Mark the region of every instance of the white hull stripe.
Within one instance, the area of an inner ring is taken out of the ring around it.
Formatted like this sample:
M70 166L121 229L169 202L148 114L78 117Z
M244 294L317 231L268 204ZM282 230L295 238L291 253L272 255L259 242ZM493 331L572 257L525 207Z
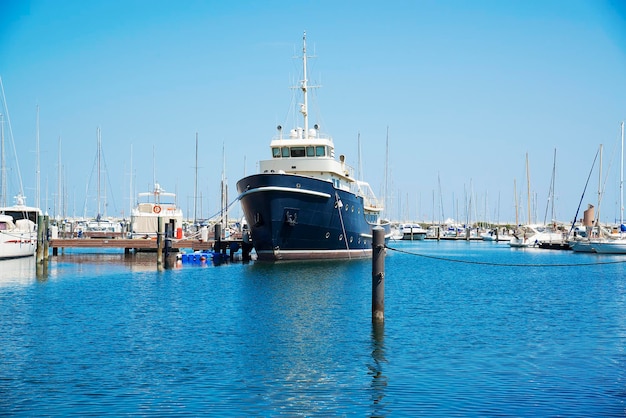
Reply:
M370 257L372 253L372 249L351 249L350 251L344 250L274 250L256 251L260 258L272 258L276 260L302 260L329 259L360 258Z
M331 198L330 194L326 193L309 190L303 189L286 187L272 186L268 186L266 187L260 187L248 190L240 194L238 197L239 201L245 196L252 193L263 192L270 192L274 191L295 193L311 195L326 198Z

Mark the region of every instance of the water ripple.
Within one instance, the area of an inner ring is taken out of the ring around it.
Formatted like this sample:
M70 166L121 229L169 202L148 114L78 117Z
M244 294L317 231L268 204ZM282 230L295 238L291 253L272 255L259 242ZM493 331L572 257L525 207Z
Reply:
M624 266L618 265L565 269L532 269L450 264L393 253L386 258L385 324L371 324L371 261L268 264L227 264L217 267L185 267L158 273L151 260L131 265L120 256L56 260L48 280L23 279L0 286L0 415L95 415L344 416L624 416L626 369L626 291ZM455 256L518 262L524 256L536 263L563 263L571 253L510 251L501 246L466 245L462 243L412 243L412 248Z

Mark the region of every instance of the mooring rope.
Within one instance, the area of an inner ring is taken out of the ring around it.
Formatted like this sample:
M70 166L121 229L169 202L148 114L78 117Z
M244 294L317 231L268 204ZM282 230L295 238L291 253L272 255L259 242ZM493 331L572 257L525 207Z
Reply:
M624 260L610 261L590 263L555 264L537 264L531 263L527 264L505 263L497 263L480 261L464 260L428 255L416 253L408 251L390 247L386 245L385 248L397 252L420 257L442 261L461 263L468 264L483 265L505 267L566 267L589 266L616 264L626 263L626 259Z
M343 204L339 198L338 194L336 192L335 195L336 201L335 206L338 210L340 221L342 227L343 235L346 245L346 247L349 259L351 259L350 249L349 247L348 240L346 235L344 221L343 223L342 210Z

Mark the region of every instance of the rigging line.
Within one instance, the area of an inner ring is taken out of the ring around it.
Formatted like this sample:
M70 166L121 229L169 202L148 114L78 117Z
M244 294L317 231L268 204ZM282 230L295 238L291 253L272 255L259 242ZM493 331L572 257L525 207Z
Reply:
M239 197L237 197L230 203L229 203L225 210L223 208L219 211L211 216L210 216L204 219L211 219L221 214L225 211L228 211L233 204L239 200Z
M2 103L4 111L5 112L9 130L9 134L11 139L11 145L12 145L15 162L19 184L19 195L24 197L24 192L22 179L21 172L17 155L17 151L15 146L15 142L13 134L9 111L6 100L6 98L1 76L0 78L0 90L2 94ZM3 189L3 193L6 194L6 193Z
M108 174L108 169L106 163L106 161L103 150L101 150L102 159L104 164L104 168L106 175L106 180L108 184L110 189L113 190L110 178ZM111 193L111 198L113 202L113 208L115 213L117 213L117 209L115 200L114 195L115 194ZM105 202L106 200L106 193L105 195Z
M339 198L338 194L336 192L335 194L336 202L336 206L338 210L341 224L345 243L348 254L349 259L351 259L350 248L349 249L348 239L346 234L344 222L343 223L342 210L343 204Z
M581 196L577 210L573 221L570 229L569 233L571 233L575 226L576 221L578 217L579 212L589 181L599 153L599 149L595 155L593 163L586 182L585 185L583 192Z
M615 264L619 264L626 263L626 260L591 263L560 264L535 264L497 263L476 261L455 259L428 255L411 252L390 247L385 245L387 249L401 253L411 255L437 260L467 264L484 265L503 267L568 267L591 266Z
M96 154L89 177L86 186L85 196L83 208L83 217L86 218L87 216L87 204L89 197L88 195L89 191L89 187L91 183L94 171L96 171L96 168L97 154Z

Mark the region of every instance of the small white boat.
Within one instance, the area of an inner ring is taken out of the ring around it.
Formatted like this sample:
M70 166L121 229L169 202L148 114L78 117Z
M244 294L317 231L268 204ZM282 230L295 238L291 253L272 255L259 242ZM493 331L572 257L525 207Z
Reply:
M13 206L0 208L0 259L23 257L31 256L35 254L37 243L37 218L41 211L37 208L25 206L23 197L19 195L16 197L17 203Z
M580 238L578 239L572 239L568 241L569 246L572 251L577 252L585 252L589 253L596 252L592 245L592 242L587 238Z
M481 237L483 241L497 241L495 242L504 241L510 241L513 237L507 234L501 233L499 233L499 231L495 229L492 229L488 231L480 234Z
M402 240L424 240L426 236L428 231L420 226L419 224L414 224L408 223L399 225L399 230L402 235Z
M105 219L99 217L95 219L85 223L83 232L88 233L85 235L95 238L114 238L118 236L122 233L122 227L121 223L110 219Z
M589 244L593 250L597 253L602 254L626 254L626 238L620 238L616 239L604 239L595 241L591 241Z
M395 241L400 241L403 239L402 226L401 224L395 224L395 223L391 225L390 230L390 240Z
M140 193L138 195L138 203L136 207L132 209L131 216L131 238L156 238L158 229L158 225L159 219L163 219L164 227L169 224L173 235L176 234L176 238L182 238L182 228L183 214L181 209L177 207L176 198L176 194L167 192L156 182L153 191Z
M555 231L552 227L542 225L534 224L532 225L524 225L515 233L509 242L509 246L518 248L529 247L537 247L541 244L548 243L565 243L563 233Z

